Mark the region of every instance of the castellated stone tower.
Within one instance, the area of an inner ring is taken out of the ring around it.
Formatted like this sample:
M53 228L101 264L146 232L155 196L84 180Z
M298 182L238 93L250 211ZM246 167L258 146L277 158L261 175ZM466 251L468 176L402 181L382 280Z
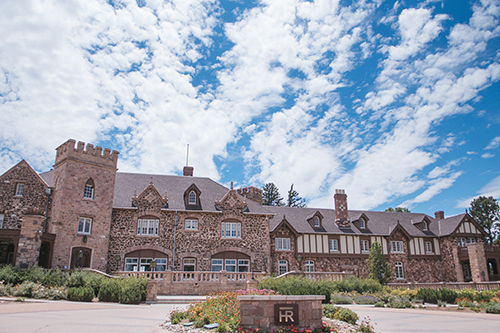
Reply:
M62 268L88 267L104 271L107 267L107 257L115 180L117 168L118 152L100 147L80 142L75 146L75 140L70 139L56 149L56 159L54 167L53 196L49 232L57 234L54 247L52 266Z

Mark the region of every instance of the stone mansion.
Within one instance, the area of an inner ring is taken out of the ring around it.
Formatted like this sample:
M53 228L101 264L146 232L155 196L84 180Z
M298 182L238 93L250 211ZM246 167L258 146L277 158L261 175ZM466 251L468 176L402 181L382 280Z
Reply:
M496 247L484 244L485 231L466 213L446 218L441 210L430 216L420 213L382 212L349 210L345 190L336 190L333 209L263 206L262 191L252 186L238 189L228 188L208 178L193 177L193 167L185 166L183 176L174 176L117 172L118 152L70 139L57 148L54 170L38 174L24 159L0 176L0 264L10 264L24 268L34 265L56 268L88 267L110 273L125 271L190 271L265 272L279 275L294 270L309 272L350 272L359 277L368 277L367 260L371 244L379 242L392 269L392 282L450 282L498 280L500 253Z

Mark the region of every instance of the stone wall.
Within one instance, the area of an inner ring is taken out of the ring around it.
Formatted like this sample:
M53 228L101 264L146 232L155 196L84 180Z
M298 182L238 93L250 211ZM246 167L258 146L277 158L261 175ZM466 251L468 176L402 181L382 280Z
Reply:
M252 296L237 296L240 303L240 315L241 317L240 326L243 330L252 329L260 329L271 330L284 329L291 325L290 323L282 323L275 321L275 304L282 304L291 305L296 304L298 307L298 323L292 323L294 327L300 329L298 330L309 328L313 330L322 326L322 306L321 301L325 299L325 296L313 296L309 295L303 296L267 296L256 295Z
M26 214L24 217L18 245L18 251L16 261L16 266L23 268L27 268L38 264L41 242L44 220L45 220L44 216L35 214Z
M174 270L179 271L183 269L182 264L182 258L195 258L197 271L211 271L211 257L217 253L231 251L244 253L249 256L251 261L255 261L258 271L265 271L264 258L270 258L269 239L269 231L265 216L242 212L247 205L239 201L234 190L216 205L221 212L186 211L175 211L162 208L164 201L153 187L149 187L137 198L133 200L137 209L117 209L113 211L108 253L109 271L123 270L125 257L127 253L137 250L150 249L162 252L168 255L169 267L173 264L172 256L174 252L174 233L176 246L175 251L175 265ZM158 236L137 236L137 220L143 216L153 216L159 219L159 227ZM241 238L221 238L221 225L222 221L236 221L241 222ZM185 220L193 218L198 219L198 230L185 230ZM175 229L176 219L178 224Z

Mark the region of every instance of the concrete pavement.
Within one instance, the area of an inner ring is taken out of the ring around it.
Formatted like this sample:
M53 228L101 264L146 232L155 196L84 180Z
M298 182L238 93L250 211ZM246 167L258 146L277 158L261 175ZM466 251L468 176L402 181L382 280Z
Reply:
M0 303L0 332L26 333L31 332L42 333L46 332L57 333L90 333L107 332L134 333L151 332L155 333L164 332L160 326L167 319L167 315L175 308L184 308L188 305L180 304L127 305L111 303L85 303L62 301L37 301L31 302L27 301L22 303L8 302ZM376 323L376 332L388 333L441 332L467 332L496 333L500 332L500 315L475 313L430 311L431 310L376 308L372 306L342 305L350 308L358 314L360 319L370 317L372 323Z

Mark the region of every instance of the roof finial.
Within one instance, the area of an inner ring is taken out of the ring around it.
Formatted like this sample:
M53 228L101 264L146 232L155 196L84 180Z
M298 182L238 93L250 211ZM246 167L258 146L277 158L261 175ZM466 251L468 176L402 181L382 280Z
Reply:
M233 189L233 182L231 180L231 187L230 187L232 191Z
M151 176L150 185L154 184L153 183L153 176Z

